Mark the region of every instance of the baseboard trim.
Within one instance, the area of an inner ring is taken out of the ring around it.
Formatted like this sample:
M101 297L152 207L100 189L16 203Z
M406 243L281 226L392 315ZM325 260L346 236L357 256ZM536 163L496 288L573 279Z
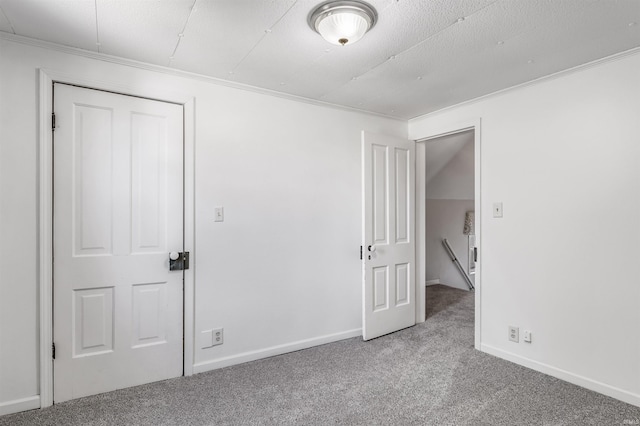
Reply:
M617 388L567 371L525 357L485 344L481 344L481 351L531 369L557 378L576 385L602 394L636 406L640 407L640 395Z
M433 280L428 280L425 282L425 286L428 286L441 284L440 279L431 279Z
M40 408L40 395L4 402L0 402L0 416Z
M194 374L213 370L247 362L296 351L337 341L360 336L362 335L362 329L355 329L347 331L294 342L253 351L246 352L230 356L194 364L193 369Z

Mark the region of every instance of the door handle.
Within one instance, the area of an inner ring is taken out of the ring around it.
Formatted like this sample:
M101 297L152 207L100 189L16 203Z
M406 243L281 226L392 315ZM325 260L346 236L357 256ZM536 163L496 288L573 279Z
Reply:
M169 253L169 271L184 270L189 269L189 252L177 252L173 251Z
M371 259L371 254L373 254L376 250L376 249L375 245L369 245L367 249L369 253L368 258L370 261Z

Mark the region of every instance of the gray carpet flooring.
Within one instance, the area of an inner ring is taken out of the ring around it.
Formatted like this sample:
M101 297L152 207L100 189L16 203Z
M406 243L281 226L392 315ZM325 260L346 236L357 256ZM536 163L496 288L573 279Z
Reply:
M0 425L497 425L611 425L640 424L640 408L632 406L474 350L473 345L473 293L440 286L428 288L427 322L368 342L354 338L288 354L187 377L170 380L61 403L49 408L0 417Z

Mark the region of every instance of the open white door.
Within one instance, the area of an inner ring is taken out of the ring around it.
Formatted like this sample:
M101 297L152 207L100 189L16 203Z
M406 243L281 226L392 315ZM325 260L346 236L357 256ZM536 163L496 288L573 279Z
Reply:
M53 281L55 358L54 363L54 398L56 402L183 375L183 270L169 271L169 251L182 252L183 242L183 106L61 84L54 85L56 127L54 133L54 249Z
M363 191L363 339L368 340L414 325L416 316L415 291L415 245L414 236L415 224L414 205L415 183L415 169L414 162L415 142L362 131Z

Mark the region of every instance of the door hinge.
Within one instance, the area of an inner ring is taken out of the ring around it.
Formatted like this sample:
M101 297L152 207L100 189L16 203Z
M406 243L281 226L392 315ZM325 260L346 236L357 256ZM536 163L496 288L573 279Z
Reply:
M56 352L55 343L52 343L52 359L56 360L55 359L55 356Z
M52 131L55 131L56 123L55 125L56 118L55 113L52 113Z
M364 259L363 258L363 247L361 244L360 249L360 260Z

